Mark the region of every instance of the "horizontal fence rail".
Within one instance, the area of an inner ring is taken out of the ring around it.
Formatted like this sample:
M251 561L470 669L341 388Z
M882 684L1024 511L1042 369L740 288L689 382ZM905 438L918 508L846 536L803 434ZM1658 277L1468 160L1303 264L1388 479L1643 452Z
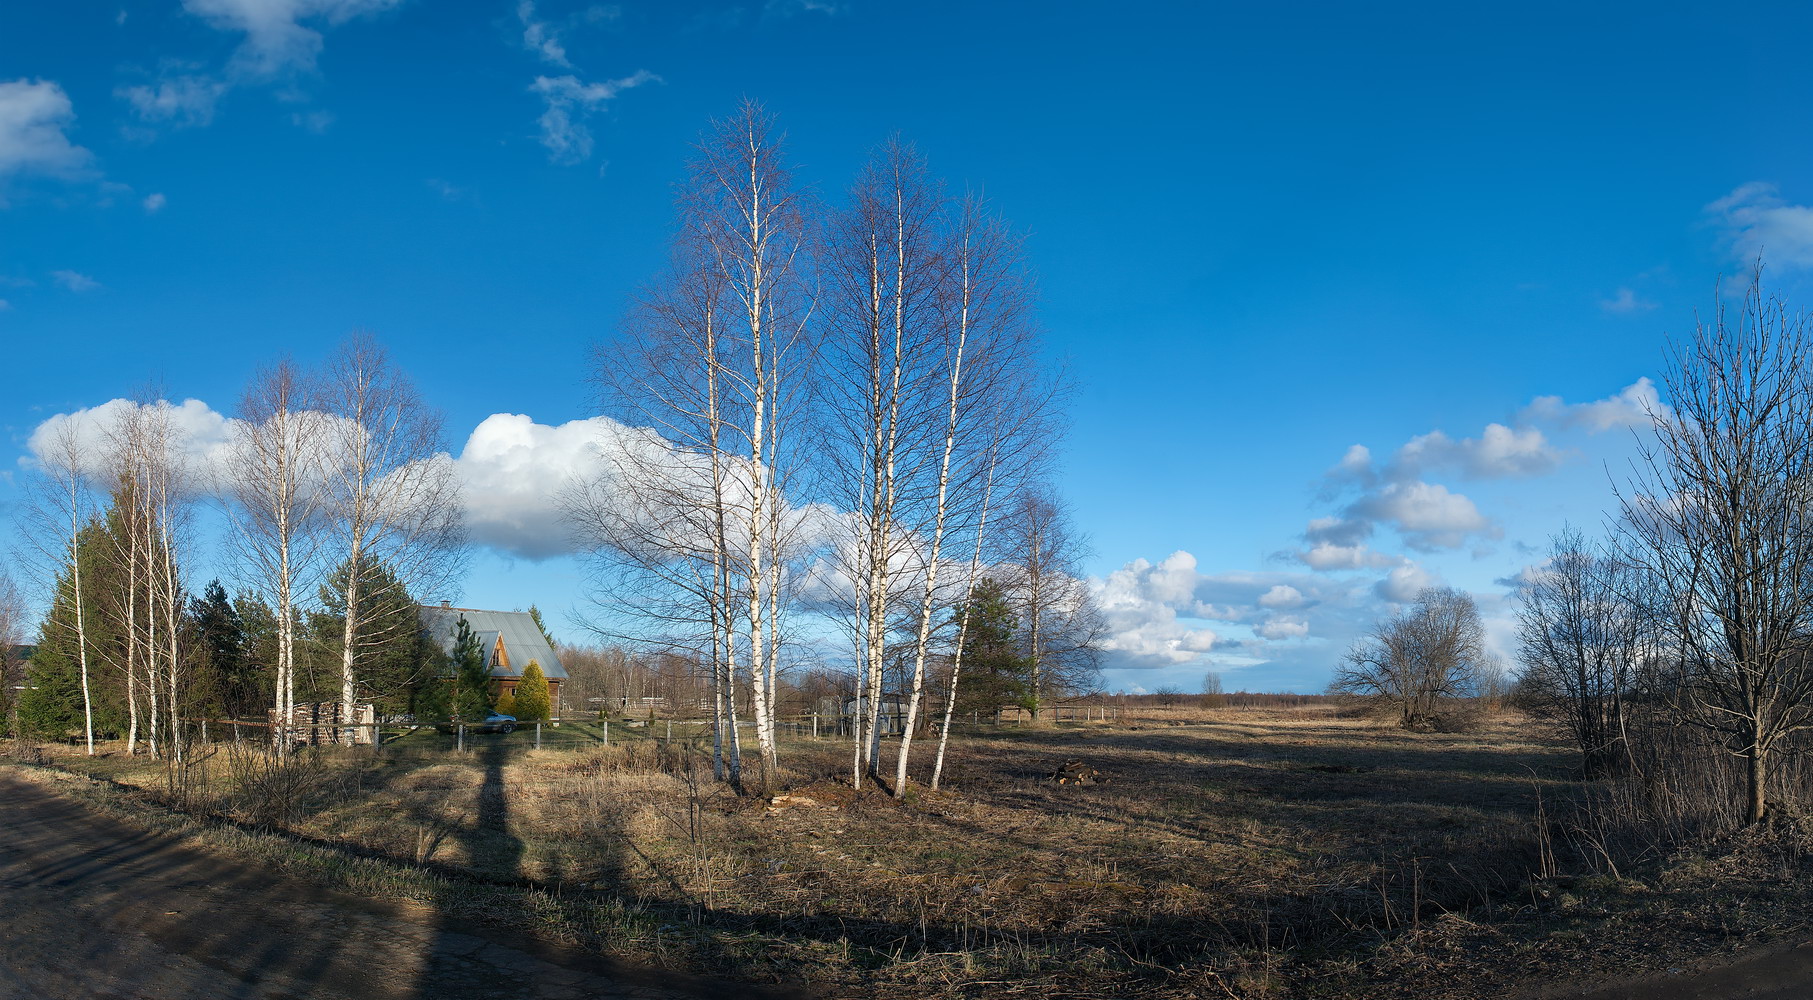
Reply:
M437 724L396 721L352 722L348 721L284 722L265 719L191 719L192 731L203 743L283 742L291 746L364 745L379 753L414 751L428 752L461 751L492 745L517 749L586 749L627 742L668 744L710 740L714 722L708 718L582 717L515 722L510 733L474 720ZM858 720L832 713L798 713L774 721L776 733L798 739L851 738ZM1055 705L1041 708L1040 721L1055 723L1102 723L1116 721L1120 713L1114 705ZM1025 709L1009 709L995 714L972 712L952 720L967 730L1022 726L1034 721ZM883 712L878 718L883 735L897 735L907 726L904 712ZM922 713L917 720L923 732L942 725L942 713ZM754 723L739 719L738 731L753 735Z

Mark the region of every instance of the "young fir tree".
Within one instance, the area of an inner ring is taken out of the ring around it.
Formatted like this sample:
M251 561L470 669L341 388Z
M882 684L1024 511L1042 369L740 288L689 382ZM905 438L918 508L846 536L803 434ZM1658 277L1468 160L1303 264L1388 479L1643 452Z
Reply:
M532 721L545 720L551 718L550 686L538 661L531 660L525 669L515 691L515 716L521 721Z
M482 720L492 708L491 677L485 653L463 614L456 624L455 642L451 655L452 679L449 706L451 716L466 721Z
M532 604L527 611L551 648L559 645L546 626L541 613L536 605Z
M994 580L985 579L976 586L967 610L968 620L963 649L963 669L957 704L958 713L976 712L993 716L1006 706L1025 704L1028 700L1031 663L1017 638L1018 624L1004 589Z
M185 637L191 651L197 708L210 715L222 715L234 718L258 714L264 706L254 669L246 654L246 635L239 614L217 579L207 585L202 596L191 601L188 611Z

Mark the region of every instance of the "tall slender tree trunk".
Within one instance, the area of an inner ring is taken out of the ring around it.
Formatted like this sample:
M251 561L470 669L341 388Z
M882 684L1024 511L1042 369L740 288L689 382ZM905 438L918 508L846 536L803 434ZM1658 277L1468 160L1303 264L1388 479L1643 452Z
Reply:
M949 683L944 714L930 787L935 790L940 787L941 776L956 706L963 655L968 630L970 609L980 571L986 528L990 515L998 446L998 440L991 447L976 530L975 544L969 569Z
M957 342L951 359L946 428L939 473L935 516L915 647L915 659L909 698L897 755L895 797L903 797L907 788L909 755L923 693L925 668L929 646L937 583L942 557L942 546L948 515L952 457L957 437L961 391L969 329L969 262L966 254L962 262L962 307L960 311Z
M74 612L84 716L84 732L87 754L92 757L95 753L94 738L93 705L89 675L89 664L85 609L81 568L80 537L81 528L76 488L72 486L70 508L71 514L70 549L73 608Z

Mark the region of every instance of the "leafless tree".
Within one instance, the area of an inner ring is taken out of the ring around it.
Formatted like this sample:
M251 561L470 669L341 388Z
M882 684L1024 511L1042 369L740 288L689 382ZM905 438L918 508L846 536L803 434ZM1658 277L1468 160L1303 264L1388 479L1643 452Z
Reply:
M1520 652L1523 670L1518 684L1521 700L1560 724L1582 756L1584 772L1591 776L1604 775L1617 765L1621 748L1628 752L1626 704L1644 659L1654 653L1653 621L1641 590L1640 573L1619 557L1596 550L1578 530L1569 528L1553 538L1549 558L1517 593Z
M910 535L913 564L922 575L906 714L896 758L895 796L906 794L909 756L925 690L926 664L931 653L934 615L953 601L939 589L946 537L962 537L966 524L974 522L978 541L984 538L988 509L999 487L1013 488L1045 450L1043 437L1024 432L1039 425L1046 402L1030 317L1030 289L1017 235L989 212L983 199L972 194L950 207L942 253L948 260L938 313L945 395L942 441L934 440L936 464L926 470L930 494L929 525L923 517ZM949 690L954 694L960 674L962 628L959 624ZM972 553L972 575L963 581L964 609L973 593L977 563ZM1002 413L1016 414L1018 421L1002 420ZM1013 460L1003 464L1003 452L1013 453Z
M183 733L181 697L183 684L179 626L183 601L179 566L188 510L194 495L193 471L172 420L172 406L155 392L147 392L136 402L121 407L106 432L105 466L113 482L108 537L112 542L111 562L123 569L124 587L115 587L110 605L97 610L109 617L121 641L111 654L125 678L128 707L128 752L133 752L142 728L148 750L155 758L167 752L181 758Z
M1436 722L1442 702L1470 694L1478 667L1485 655L1484 632L1475 602L1469 595L1452 589L1430 587L1420 591L1413 605L1397 616L1381 623L1350 649L1331 686L1331 691L1374 697L1397 710L1402 726L1417 727Z
M1083 574L1084 540L1073 531L1067 510L1055 491L1041 484L1024 491L1007 521L1010 545L1003 568L1007 591L1014 597L1025 634L1026 652L1030 662L1030 690L1033 718L1039 718L1041 703L1049 692L1088 688L1097 676L1100 646L1108 631Z
M324 489L324 445L330 426L316 398L316 386L287 358L256 373L240 399L238 431L229 454L221 485L240 544L235 547L244 567L246 582L275 608L277 631L274 707L279 719L290 719L294 712L296 626L299 599L306 599L306 581L314 576Z
M1770 762L1792 734L1813 726L1813 661L1807 656L1813 625L1813 389L1807 319L1764 291L1759 264L1735 309L1720 299L1711 322L1698 322L1692 335L1671 346L1665 386L1670 409L1651 413L1655 442L1644 447L1630 482L1619 489L1626 546L1654 578L1686 692L1687 719L1716 733L1728 751L1744 761L1747 774L1743 815L1749 823L1762 820L1770 802Z
M606 447L613 460L604 483L585 484L568 504L585 535L602 543L619 583L638 577L639 618L656 626L660 643L696 649L711 665L717 708L715 767L740 778L740 748L735 717L738 676L747 676L763 774L776 767L774 698L802 515L788 502L799 451L789 434L813 356L809 328L813 300L806 280L807 214L786 166L783 139L762 106L747 101L729 118L715 121L699 143L679 203L680 228L668 274L647 291L620 343L600 353L599 374L610 408L653 433Z
M370 335L356 334L346 340L328 366L322 386L322 402L328 416L323 455L325 494L322 510L339 562L334 575L345 610L341 654L341 702L356 703L360 652L386 642L395 629L415 626L386 613L382 602L362 602L366 577L381 565L416 594L442 589L456 575L464 553L458 476L441 449L441 418L421 401L411 383Z
M941 228L948 205L941 189L928 178L922 158L898 137L885 144L862 172L830 228L825 264L833 377L827 380L827 411L838 422L843 453L834 470L838 505L852 514L853 539L841 549L844 574L852 585L850 620L860 668L852 767L853 782L879 774L883 680L888 660L888 635L896 609L912 599L911 538L928 500L924 474L935 466L947 421L947 372L943 365L940 311L950 265Z
M22 642L25 631L26 608L23 595L10 574L4 568L0 568L0 707L12 705L11 691L19 682L23 664L18 659L14 649ZM92 755L92 738L90 734L90 751ZM87 728L92 734L92 724Z
M87 754L94 755L93 696L91 686L88 623L92 610L82 572L81 535L95 513L92 492L84 472L86 460L78 418L69 417L50 432L45 447L40 453L26 511L27 537L48 586L54 588L59 577L69 575L71 614L68 619L48 618L48 627L66 627L74 640L83 701L84 735Z

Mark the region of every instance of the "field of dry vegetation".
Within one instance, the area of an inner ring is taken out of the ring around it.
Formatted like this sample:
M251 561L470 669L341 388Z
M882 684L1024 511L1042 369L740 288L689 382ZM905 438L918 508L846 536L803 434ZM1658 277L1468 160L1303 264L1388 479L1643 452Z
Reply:
M1684 958L1805 924L1793 883L1804 876L1801 854L1773 846L1617 869L1582 858L1572 757L1517 715L1487 716L1468 734L1411 733L1322 704L1289 709L1150 707L1117 723L989 729L955 740L944 791L916 788L902 801L847 785L848 748L841 740L801 738L784 747L787 770L771 796L744 795L711 780L706 750L685 741L618 733L609 748L532 750L525 733L477 738L462 753L437 744L302 754L274 766L266 756L219 749L174 794L164 765L114 754L93 761L60 748L12 748L116 782L103 797L148 808L133 791L216 817L241 840L247 825L278 831L290 843L378 858L401 873L364 891L400 892L632 957L767 982L802 984L830 995L969 996L1492 996L1597 968L1608 974L1635 967L1660 943ZM1055 784L1048 774L1078 757L1102 773L1098 784Z

